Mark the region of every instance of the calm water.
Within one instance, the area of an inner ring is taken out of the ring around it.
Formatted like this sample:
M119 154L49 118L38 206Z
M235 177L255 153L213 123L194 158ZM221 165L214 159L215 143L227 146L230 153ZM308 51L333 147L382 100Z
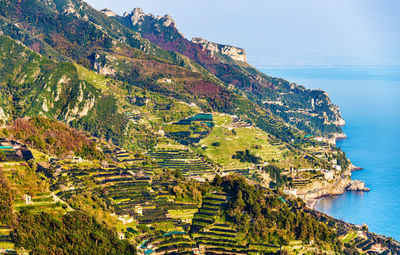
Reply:
M353 179L359 179L364 181L371 191L366 193L358 192L348 192L344 195L321 199L316 209L335 217L357 224L367 224L371 231L400 240L400 67L348 67L344 68L307 68L285 69L264 69L263 72L273 76L282 77L290 81L302 84L309 88L321 88L329 93L333 103L339 105L343 116L347 123L343 130L350 138L338 142L337 145L342 148L353 163L357 166L363 167L365 169L353 173Z

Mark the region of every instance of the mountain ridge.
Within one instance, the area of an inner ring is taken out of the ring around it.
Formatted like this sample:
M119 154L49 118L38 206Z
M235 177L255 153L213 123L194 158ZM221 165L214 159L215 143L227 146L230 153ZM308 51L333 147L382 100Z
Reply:
M342 133L338 123L343 123L343 119L338 108L331 103L327 94L316 91L306 90L302 87L281 79L270 77L260 72L241 60L245 60L244 50L235 47L222 45L209 42L205 40L194 40L190 41L181 34L177 28L174 21L168 26L163 25L160 18L150 14L144 14L143 10L139 9L135 9L129 14L125 14L123 17L117 16L113 17L127 27L139 33L145 38L167 50L178 52L188 57L205 68L221 80L228 86L232 85L245 93L248 98L269 109L275 114L281 117L294 126L311 133L318 132L323 135ZM315 111L314 106L310 100L310 97L320 98L324 101L320 110ZM239 61L236 61L227 55L220 53L227 47L226 53L231 49L236 53L231 55ZM284 96L285 100L279 100L283 95L292 93L303 94L302 97L296 98L289 96ZM288 105L291 109L298 108L298 110L294 113L287 112L284 105ZM295 119L300 116L304 119L299 125ZM272 107L264 102L280 102ZM325 125L330 125L329 131L320 127ZM316 123L311 127L307 127L307 122ZM321 110L326 113L320 115Z

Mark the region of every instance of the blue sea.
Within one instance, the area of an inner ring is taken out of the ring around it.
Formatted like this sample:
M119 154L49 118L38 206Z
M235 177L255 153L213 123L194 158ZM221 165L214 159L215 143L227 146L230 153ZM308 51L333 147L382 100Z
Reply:
M346 125L343 129L349 139L338 141L337 146L343 150L354 165L364 168L353 173L352 178L365 181L367 187L371 188L371 192L348 192L343 195L325 198L318 203L315 209L335 217L356 224L367 224L370 231L400 240L400 66L357 67L282 68L270 68L261 70L266 74L277 77L281 77L293 82L304 85L308 88L322 89L328 92L331 97L332 102L340 107L343 116L346 121Z

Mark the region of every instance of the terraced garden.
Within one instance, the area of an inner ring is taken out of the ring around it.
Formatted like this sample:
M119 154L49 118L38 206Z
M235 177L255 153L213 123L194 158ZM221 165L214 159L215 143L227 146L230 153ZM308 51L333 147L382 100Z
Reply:
M228 200L228 195L224 193L213 193L207 195L204 199L201 207L194 217L190 232L193 238L196 242L201 250L206 254L239 254L243 253L247 254L247 247L239 244L238 233L232 226L224 222L221 217L221 210Z
M5 250L14 250L14 243L11 238L10 233L13 230L8 226L6 226L2 225L4 226L0 226L0 253Z
M280 160L284 159L284 154L288 151L283 143L275 144L268 134L261 130L250 125L245 125L241 122L236 120L229 115L215 113L213 116L215 125L210 135L201 141L200 144L203 149L205 154L224 168L228 170L233 169L243 169L251 166L251 164L246 162L241 162L232 158L236 151L244 151L249 148L255 155L261 157L263 161Z
M166 136L175 140L184 145L196 144L200 142L200 140L208 136L212 129L214 125L213 118L212 114L206 113L200 113L193 116L165 126L163 128L166 134Z
M192 152L183 150L158 150L156 151L148 152L147 155L152 159L156 161L160 166L164 168L175 169L179 169L184 176L197 175L201 176L205 174L211 174L215 173L214 166L210 163L205 160L200 156Z

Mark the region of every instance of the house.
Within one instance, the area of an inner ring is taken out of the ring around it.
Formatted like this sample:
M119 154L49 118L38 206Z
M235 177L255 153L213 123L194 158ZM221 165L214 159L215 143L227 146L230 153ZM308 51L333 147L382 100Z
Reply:
M26 205L33 204L32 199L32 197L28 195L24 194L26 195L23 195L22 197L25 201L25 203Z
M189 223L190 224L192 220L190 219L182 219L180 220L184 223Z
M72 160L73 161L76 163L82 163L83 161L82 157L73 157Z
M315 137L315 140L319 142L323 142L323 138L321 137Z
M120 240L124 240L125 238L125 234L121 232L120 233L119 231L118 236Z
M143 216L143 210L142 206L135 206L135 213L136 213L141 216Z
M194 180L200 182L204 182L202 183L206 182L205 178L203 178L199 176L194 176L189 178L192 180Z
M296 196L297 195L297 191L295 189L291 190L293 189L286 189L288 190L283 190L284 194Z
M333 165L332 167L337 170L340 171L342 170L341 166L339 165Z
M195 254L200 254L200 249L199 248L195 248L191 250L193 251L192 252Z
M134 219L131 217L128 216L130 215L122 215L124 216L119 216L118 219L119 220L123 222L123 224L128 224L132 222L133 222Z
M326 180L330 180L334 179L334 171L330 170L323 170L324 177Z

